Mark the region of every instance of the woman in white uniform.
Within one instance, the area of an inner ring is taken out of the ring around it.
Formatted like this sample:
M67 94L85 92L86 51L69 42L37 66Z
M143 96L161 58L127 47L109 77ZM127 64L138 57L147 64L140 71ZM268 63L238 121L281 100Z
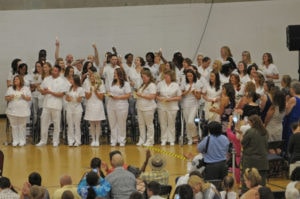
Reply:
M139 136L139 141L136 146L142 146L140 145L149 146L153 146L154 142L154 123L153 125L154 114L156 107L155 96L156 98L156 86L155 81L150 70L145 68L141 73L142 79L143 79L143 83L136 93L137 97L137 104L136 104L138 116L139 128L140 135Z
M128 105L129 107L128 100L131 95L131 91L130 84L126 80L125 72L120 68L116 68L114 72L114 79L109 86L110 93L108 93L109 99L108 97L107 108L108 116L111 133L111 146L116 146L117 142L121 146L125 146L126 140L126 121L128 114Z
M161 131L161 146L165 146L168 141L172 147L173 145L174 147L175 139L175 124L177 112L179 110L178 103L181 99L181 90L176 80L175 72L173 71L167 70L164 74L164 80L158 83L157 88L158 112L159 120Z
M13 141L12 145L15 146L19 145L20 146L24 146L26 143L26 122L28 118L30 115L30 111L29 102L31 99L31 93L29 88L25 86L24 85L24 81L22 77L23 76L17 75L13 78L13 86L9 87L5 95L5 99L8 103L7 110L6 108L6 113L12 127L12 135Z
M201 89L199 85L198 83L197 85L197 76L195 72L191 69L186 70L186 78L184 82L182 83L181 87L182 91L182 95L183 97L181 103L181 107L183 111L183 116L186 123L186 129L188 141L188 145L192 145L193 143L193 139L194 137L198 137L195 122L195 117L196 117L199 105L199 100L201 97Z
M218 72L212 71L210 74L210 79L208 84L204 87L203 92L202 90L204 100L206 101L204 109L205 111L205 119L211 121L220 121L220 116L217 114L209 111L212 107L219 108L219 104L221 95L221 86L220 77Z
M105 91L105 87L104 84L97 73L90 73L89 79L86 79L85 84L84 91L85 89L86 106L86 110L84 118L85 120L89 121L90 125L90 134L92 138L91 146L100 146L99 139L101 132L101 120L105 120L105 114L104 110L103 101Z
M65 98L66 102L66 112L67 110L66 116L68 127L68 145L71 146L80 146L81 144L81 127L80 129L81 119L82 113L83 111L81 103L83 98L85 94L83 89L81 86L81 81L79 76L75 74L72 78L68 78L71 84L70 88L66 94Z

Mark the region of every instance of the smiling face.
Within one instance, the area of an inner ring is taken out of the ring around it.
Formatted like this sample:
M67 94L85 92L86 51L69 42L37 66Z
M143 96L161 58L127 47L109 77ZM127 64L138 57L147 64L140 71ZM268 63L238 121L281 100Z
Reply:
M190 83L192 83L194 78L194 77L193 73L189 72L186 74L189 84Z
M19 87L21 83L20 78L17 76L16 76L13 81L14 86Z
M150 77L145 74L142 74L141 76L144 84L148 84L150 80Z
M139 57L136 57L134 62L135 66L139 66L137 67L141 66L141 62Z

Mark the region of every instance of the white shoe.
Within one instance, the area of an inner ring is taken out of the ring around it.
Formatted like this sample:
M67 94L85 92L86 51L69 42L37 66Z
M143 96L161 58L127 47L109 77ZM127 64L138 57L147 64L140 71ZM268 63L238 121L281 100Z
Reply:
M23 146L27 143L24 142L21 142L20 141L19 146Z
M124 147L125 145L126 144L122 143L121 142L120 147Z
M75 142L74 147L77 147L81 145L82 144L76 143Z
M53 145L53 147L58 147L59 143L54 142Z
M170 146L174 146L174 142L172 142L171 141Z
M142 141L140 141L135 145L140 146L144 144Z
M46 145L44 142L39 142L39 143L34 146L40 147Z
M165 146L166 144L165 140L164 142L161 142L161 146Z
M91 146L95 146L95 141L92 141L90 145Z
M98 147L100 145L99 141L96 141L94 144L95 147Z
M146 142L146 143L142 145L146 147L153 146L153 144Z
M18 146L19 143L15 142L13 142L12 145L14 147Z
M114 147L117 145L115 143L111 143L111 146Z

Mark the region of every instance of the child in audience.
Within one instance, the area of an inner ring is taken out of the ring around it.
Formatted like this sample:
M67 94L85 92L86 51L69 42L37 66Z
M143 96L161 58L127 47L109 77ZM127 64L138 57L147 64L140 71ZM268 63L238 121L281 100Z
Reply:
M223 185L224 191L221 191L220 194L222 199L236 199L238 198L238 194L233 190L234 188L234 178L231 176L226 176L223 180Z

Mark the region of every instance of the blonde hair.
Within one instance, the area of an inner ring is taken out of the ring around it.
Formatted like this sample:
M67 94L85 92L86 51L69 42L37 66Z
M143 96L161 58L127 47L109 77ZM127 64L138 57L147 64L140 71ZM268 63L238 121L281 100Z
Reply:
M220 48L223 49L225 52L227 57L232 57L232 54L230 48L228 46L224 46Z
M213 68L213 71L217 72L218 74L221 70L222 66L222 62L219 60L215 60L213 64L213 65L216 64L217 66L217 68Z
M190 176L190 177L188 181L188 184L192 187L194 187L198 185L199 184L201 184L201 189L200 191L202 192L208 189L209 187L210 189L210 183L205 182L204 179L200 178L199 176L194 175Z
M92 85L95 86L96 89L99 89L100 85L101 87L102 81L99 74L95 72L96 73L91 74L94 76L95 80L95 82L93 83L91 82Z
M174 71L170 70L166 70L165 72L164 70L164 76L167 75L169 75L171 79L171 82L176 82L176 75Z
M250 181L250 186L253 187L254 187L260 184L262 180L262 179L257 169L255 168L246 168L245 172L244 173L244 180L246 180Z

